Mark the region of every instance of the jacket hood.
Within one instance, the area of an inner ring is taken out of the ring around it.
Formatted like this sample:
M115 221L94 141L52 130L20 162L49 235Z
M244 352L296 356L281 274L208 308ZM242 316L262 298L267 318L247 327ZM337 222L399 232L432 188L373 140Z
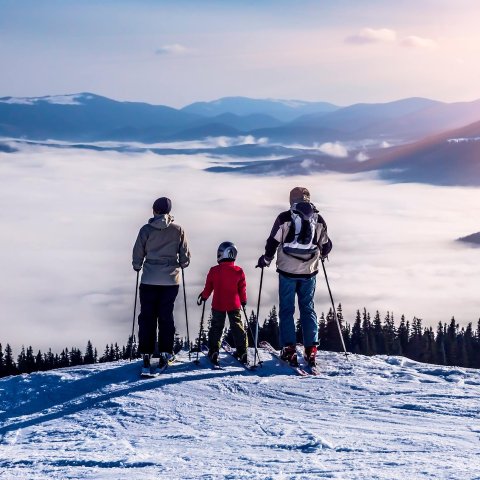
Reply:
M158 214L160 215L156 215L152 218L150 218L148 222L150 226L157 229L162 230L167 228L173 221L173 216L172 216L168 214Z

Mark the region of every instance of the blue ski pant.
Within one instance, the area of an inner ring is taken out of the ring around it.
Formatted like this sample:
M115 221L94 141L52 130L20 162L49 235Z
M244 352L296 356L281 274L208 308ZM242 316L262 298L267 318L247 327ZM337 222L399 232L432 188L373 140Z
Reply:
M314 297L316 285L316 277L306 278L291 278L279 273L279 317L280 343L282 347L296 344L295 323L295 296L297 296L300 315L300 320L303 332L303 342L305 346L318 345L318 322L314 307Z

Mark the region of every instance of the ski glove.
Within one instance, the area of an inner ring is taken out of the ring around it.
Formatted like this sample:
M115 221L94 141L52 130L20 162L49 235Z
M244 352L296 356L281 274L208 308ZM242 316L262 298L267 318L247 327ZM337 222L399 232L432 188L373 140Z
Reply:
M322 259L323 259L327 258L329 253L331 252L333 245L331 240L329 239L328 238L328 242L320 246L320 255Z
M141 266L139 267L134 266L133 268L135 272L137 272L141 271L142 267Z
M246 300L245 302L241 302L242 309L243 308L245 308L247 304Z
M267 257L264 255L262 255L258 260L256 267L257 268L262 268L269 267L272 260L272 259Z
M202 303L206 302L206 299L203 298L201 294L200 294L197 299L197 305L202 305Z

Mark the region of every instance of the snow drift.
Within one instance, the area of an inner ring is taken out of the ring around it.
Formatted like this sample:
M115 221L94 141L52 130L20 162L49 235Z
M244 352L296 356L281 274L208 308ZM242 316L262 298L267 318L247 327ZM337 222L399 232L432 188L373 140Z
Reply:
M479 449L480 371L422 364L399 357L365 357L352 355L350 363L336 353L320 352L318 360L324 370L320 377L300 378L263 351L264 365L252 374L239 367L231 357L222 356L226 370L211 370L205 357L198 368L182 352L179 362L158 378L144 381L138 378L139 362L123 362L77 367L7 378L0 381L0 477L7 479L136 479L171 478L194 479L301 479L324 478L360 479L479 478Z

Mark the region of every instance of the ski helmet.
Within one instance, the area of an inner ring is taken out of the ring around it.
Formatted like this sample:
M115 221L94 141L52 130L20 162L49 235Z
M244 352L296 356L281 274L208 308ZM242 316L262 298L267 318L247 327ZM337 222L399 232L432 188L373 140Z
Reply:
M238 251L236 247L232 242L227 241L220 244L217 250L217 262L221 262L223 260L228 260L233 261L237 258Z

